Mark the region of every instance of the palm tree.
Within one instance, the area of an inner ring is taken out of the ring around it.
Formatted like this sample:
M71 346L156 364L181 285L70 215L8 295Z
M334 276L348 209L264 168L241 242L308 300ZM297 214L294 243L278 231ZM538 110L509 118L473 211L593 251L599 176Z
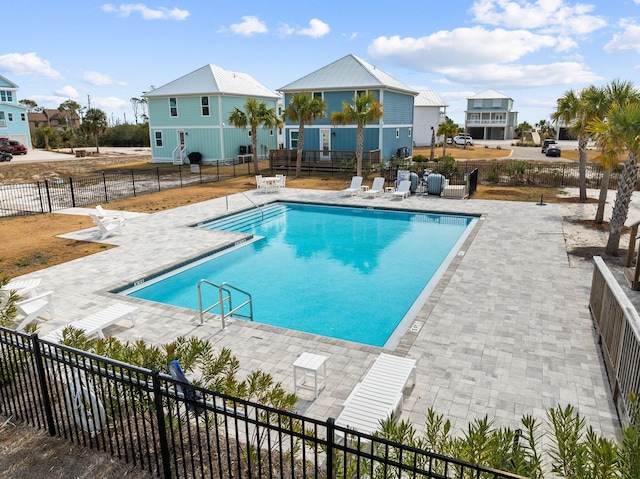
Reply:
M281 119L277 116L275 108L268 108L265 102L260 102L255 98L248 98L245 103L244 107L244 111L235 107L229 117L229 123L236 127L245 129L250 127L254 171L256 175L259 174L258 156L257 147L257 130L260 125L266 128L278 128L281 123Z
M301 177L301 169L304 138L304 130L305 124L312 124L314 120L322 118L326 115L325 111L327 107L326 101L320 97L312 97L311 93L307 92L302 92L293 95L286 110L284 111L283 116L294 122L298 122L299 127L298 132L297 154L296 167L296 177Z
M627 160L624 164L618 186L610 224L610 231L608 240L605 250L605 254L618 255L620 236L627 217L631 198L637 184L638 164L638 157L640 153L640 102L630 102L624 105L614 104L606 114L606 120L602 119L592 121L589 126L590 130L604 138L611 144L618 144L624 147L628 155Z
M330 120L332 124L337 125L357 124L356 152L356 176L362 176L362 160L364 141L364 128L367 123L379 121L384 115L381 103L377 102L373 93L369 92L368 93L360 94L353 98L353 105L343 101L343 107L342 111L334 111L331 116Z
M444 157L446 155L447 139L455 136L458 132L458 127L449 117L445 121L438 126L437 135L444 137L443 146L443 151L442 156Z
M619 159L624 149L624 147L617 138L613 137L605 132L596 136L596 142L601 152L599 159L600 163L603 168L603 173L595 222L601 224L604 219L604 212L608 191L611 170L619 164ZM620 105L625 105L631 102L636 102L640 101L640 96L636 90L632 82L624 82L619 80L615 80L601 90L604 96L603 107L605 110L602 115L587 126L587 133L595 134L598 131L603 129L601 124L598 127L598 120L602 119L606 121L606 114L615 104ZM592 124L597 126L596 131L591 128Z
M92 108L87 110L81 126L82 130L94 138L96 149L96 153L99 153L98 136L107 130L107 119L106 115L101 109Z
M586 130L588 123L594 119L602 116L606 108L605 98L603 94L602 90L592 85L577 93L572 90L567 91L558 101L557 107L556 111L552 114L552 119L556 121L562 121L569 126L569 130L572 135L578 139L579 163L579 199L583 202L587 200L586 185L586 174L587 146L589 134Z

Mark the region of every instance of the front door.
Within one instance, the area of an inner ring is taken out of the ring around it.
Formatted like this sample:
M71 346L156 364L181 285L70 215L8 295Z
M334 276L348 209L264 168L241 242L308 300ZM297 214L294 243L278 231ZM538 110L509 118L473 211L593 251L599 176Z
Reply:
M330 137L331 137L329 129L320 129L320 144L321 156L320 154L321 159L330 159L331 154L330 153L331 146L330 141Z
M185 149L185 134L184 130L179 129L181 130L177 130L177 141L181 152Z

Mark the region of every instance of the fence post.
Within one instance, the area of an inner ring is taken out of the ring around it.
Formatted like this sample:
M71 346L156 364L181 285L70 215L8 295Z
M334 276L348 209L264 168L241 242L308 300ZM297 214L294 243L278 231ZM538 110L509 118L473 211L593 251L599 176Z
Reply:
M108 194L106 178L106 174L103 172L102 174L103 178L103 182L105 198L105 202L108 202Z
M44 213L45 211L44 206L44 202L42 196L42 191L40 181L37 182L38 193L40 205L41 213Z
M69 177L70 193L71 193L72 207L74 207L76 206L75 201L75 196L72 177Z
M326 423L327 431L327 449L326 470L327 468L326 477L328 478L335 479L334 462L334 458L335 452L334 448L335 432L334 426L336 421L332 418L328 418ZM346 464L346 458L345 461Z
M179 165L179 173L180 185L181 189L183 187L182 170L182 165Z
M134 197L136 196L135 181L135 177L134 170L131 170L131 174L132 184L133 195Z
M35 366L43 402L43 405L46 418L47 428L50 436L56 436L56 431L53 416L50 397L45 376L45 371L41 354L40 345L40 341L38 338L37 334L31 335L31 345L32 353L34 356Z
M45 180L45 187L47 196L47 200L49 211L50 213L52 210L51 197L48 180L46 178Z
M162 459L163 470L165 479L171 479L171 465L166 426L165 421L164 411L159 378L159 371L154 369L151 373L153 384L153 389L155 410L158 429L158 437L160 444L160 448Z
M161 184L159 168L160 167L156 167L157 172L158 190L159 191L161 191Z

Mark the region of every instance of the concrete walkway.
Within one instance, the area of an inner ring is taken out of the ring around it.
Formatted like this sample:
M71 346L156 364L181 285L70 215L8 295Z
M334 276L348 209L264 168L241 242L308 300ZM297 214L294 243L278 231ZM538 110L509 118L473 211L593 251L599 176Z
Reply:
M520 416L530 413L544 422L547 408L572 404L595 430L609 437L617 436L618 424L588 309L592 266L570 267L567 259L560 215L556 205L501 201L457 200L416 196L406 199L343 197L334 191L288 189L273 195L246 192L257 203L283 199L338 204L392 207L439 212L471 213L483 216L416 319L423 324L419 330L405 333L396 349L387 352L417 359L417 381L404 403L403 415L421 432L429 406L450 418L456 435L473 419L488 416L498 426L520 427ZM135 303L140 307L135 328L125 321L106 331L123 340L143 339L160 345L180 335L207 338L218 348L228 347L241 362L240 376L258 368L272 374L288 391L293 391L293 362L304 351L327 356L327 384L316 400L300 392L299 412L321 419L338 416L345 399L367 371L382 349L238 320L223 330L215 319L199 325L198 312L119 296L109 292L238 239L238 234L195 229L187 226L227 213L225 197L183 207L128 219L123 233L103 240L119 247L28 275L42 277L42 288L55 291L57 318L39 323L41 335L115 302ZM239 193L228 197L230 211L251 208L250 202ZM67 234L68 238L92 240L95 229ZM375 297L385 301L384 292L375 292Z

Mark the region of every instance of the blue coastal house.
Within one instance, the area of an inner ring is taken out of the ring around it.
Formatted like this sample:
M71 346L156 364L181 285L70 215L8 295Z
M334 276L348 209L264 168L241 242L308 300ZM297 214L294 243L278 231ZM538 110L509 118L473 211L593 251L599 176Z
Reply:
M32 148L27 111L27 108L19 104L17 98L18 87L19 86L0 75L0 138L7 138L18 141L30 149Z
M152 156L152 162L172 162L176 164L187 163L190 153L200 153L202 163L209 164L224 162L238 161L239 155L251 153L251 143L250 130L239 129L229 125L228 119L235 106L243 111L246 98L255 98L259 101L266 103L268 108L276 108L276 103L279 97L247 74L226 70L218 66L210 64L144 94L147 99ZM258 156L262 158L267 157L270 150L277 148L277 132L273 129L259 128L257 134Z
M354 55L350 54L277 90L284 95L284 109L286 109L292 96L301 92L309 92L314 96L321 96L327 104L326 118L316 120L312 125L305 125L304 134L304 151L310 153L313 149L317 152L320 160L335 158L335 152L344 151L355 151L357 125L333 126L329 120L333 111L343 111L343 101L353 104L353 98L363 92L371 92L383 106L384 116L380 121L366 125L364 133L364 153L378 151L380 158L387 160L394 156L411 156L413 141L414 99L418 92ZM298 124L287 120L284 126L284 147L290 150L297 149Z

